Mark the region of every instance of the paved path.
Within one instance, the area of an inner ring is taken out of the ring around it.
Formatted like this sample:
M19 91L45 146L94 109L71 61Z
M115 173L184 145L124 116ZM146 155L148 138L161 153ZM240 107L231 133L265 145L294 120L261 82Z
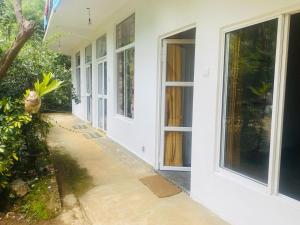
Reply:
M80 171L86 171L86 175L81 173L80 178L74 185L79 185L82 179L83 186L78 189L77 197L84 212L91 224L100 225L220 225L227 224L211 212L192 200L184 192L168 198L158 198L146 187L139 180L139 178L155 174L152 168L117 144L105 137L98 137L99 135L95 129L91 128L70 114L51 114L50 118L57 122L51 130L48 141L53 148L59 149L60 153L68 155L74 159L80 168ZM92 182L85 182L88 178L92 178Z

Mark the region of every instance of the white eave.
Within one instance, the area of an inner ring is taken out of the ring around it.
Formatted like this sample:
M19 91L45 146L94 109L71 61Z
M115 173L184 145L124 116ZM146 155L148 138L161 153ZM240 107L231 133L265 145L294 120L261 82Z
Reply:
M83 42L89 41L90 37L94 34L101 24L111 15L123 6L129 0L61 0L61 3L55 11L52 11L48 22L48 26L44 37L44 41L48 41L51 48L62 53L67 55L71 55L75 48ZM88 21L89 16L87 8L91 8L90 9L92 24L89 24Z

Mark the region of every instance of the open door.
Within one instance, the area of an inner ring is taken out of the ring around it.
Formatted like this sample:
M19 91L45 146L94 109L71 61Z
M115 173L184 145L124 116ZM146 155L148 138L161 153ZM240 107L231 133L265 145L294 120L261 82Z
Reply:
M195 42L194 39L165 39L163 42L163 64L162 85L161 128L161 139L160 162L160 170L190 171L191 163L192 124L193 102L194 70Z

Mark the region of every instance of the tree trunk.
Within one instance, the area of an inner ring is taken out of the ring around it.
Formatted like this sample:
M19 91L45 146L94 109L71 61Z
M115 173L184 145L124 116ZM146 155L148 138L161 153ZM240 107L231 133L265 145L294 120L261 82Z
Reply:
M0 80L3 79L14 60L24 45L32 36L34 32L35 28L35 22L33 21L29 21L23 16L22 9L21 4L22 6L22 0L14 0L13 4L16 17L19 27L20 30L15 40L11 46L5 53L0 60Z

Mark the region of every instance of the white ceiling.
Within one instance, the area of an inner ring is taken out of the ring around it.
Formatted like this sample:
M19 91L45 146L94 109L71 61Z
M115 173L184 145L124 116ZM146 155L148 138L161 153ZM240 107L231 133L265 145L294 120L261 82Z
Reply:
M71 54L73 48L81 42L87 39L105 19L117 10L121 8L129 0L61 0L61 3L50 19L47 31L45 35L45 40L54 39L50 45L52 48L65 54ZM92 23L90 26L88 23L88 12L87 8L90 8ZM57 35L61 38L52 38Z

